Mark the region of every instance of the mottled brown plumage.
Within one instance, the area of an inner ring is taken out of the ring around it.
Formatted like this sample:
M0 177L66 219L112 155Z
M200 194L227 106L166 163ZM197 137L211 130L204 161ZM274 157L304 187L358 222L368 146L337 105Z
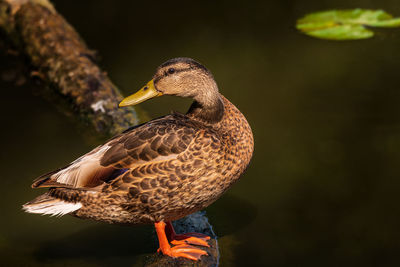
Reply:
M245 118L237 108L218 92L217 86L211 74L205 67L190 59L180 58L168 61L159 67L153 79L155 89L160 93L192 98L195 100L187 114L174 113L132 128L117 136L83 156L64 168L39 177L32 186L37 187L50 187L49 192L24 205L27 211L37 203L58 200L69 203L78 203L82 206L70 213L75 216L113 223L134 224L152 223L162 221L173 221L204 208L219 198L244 171L248 165L253 153L253 137L251 129Z

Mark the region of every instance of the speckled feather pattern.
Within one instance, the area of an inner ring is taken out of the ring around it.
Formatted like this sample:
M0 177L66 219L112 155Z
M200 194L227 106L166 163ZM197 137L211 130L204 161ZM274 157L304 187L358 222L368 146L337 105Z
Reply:
M109 181L99 181L95 189L58 187L50 189L49 194L53 197L71 202L80 202L83 207L73 213L74 216L113 223L130 224L140 224L153 223L157 221L173 221L204 208L216 200L237 180L247 167L253 154L254 141L251 129L245 118L238 109L220 94L224 107L224 115L218 123L205 123L192 114L171 114L134 128L114 138L104 145L110 146L101 159L100 164L104 170L111 170L128 169Z

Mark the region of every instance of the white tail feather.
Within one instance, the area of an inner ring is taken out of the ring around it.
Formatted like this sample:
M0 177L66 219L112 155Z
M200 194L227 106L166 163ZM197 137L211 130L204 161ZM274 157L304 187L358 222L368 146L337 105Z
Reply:
M77 210L81 208L82 204L78 202L79 203L64 202L66 201L58 200L53 200L55 201L51 201L40 203L27 204L23 205L23 210L26 211L24 212L41 214L53 216L62 216Z

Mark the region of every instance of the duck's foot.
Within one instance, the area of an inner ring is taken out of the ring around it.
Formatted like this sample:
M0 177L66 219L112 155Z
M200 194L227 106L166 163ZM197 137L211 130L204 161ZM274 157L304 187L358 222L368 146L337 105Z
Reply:
M188 244L201 246L210 247L210 246L207 242L210 238L210 237L205 235L201 237L199 236L195 236L192 234L198 234L196 233L189 233L185 234L181 234L175 235L171 242L171 244L175 245Z
M206 240L210 240L210 237L206 235L199 233L194 233L176 234L176 233L171 222L166 222L166 232L169 242L174 245L188 244L201 246L210 247L210 246Z
M206 241L198 237L182 235L174 235L177 236L183 236L181 240L173 240L171 243L175 245L174 247L171 247L169 243L166 235L165 230L166 223L162 222L155 223L155 226L160 246L157 252L161 252L165 255L172 257L182 257L187 258L193 260L199 260L202 255L209 255L206 251L200 249L193 246L190 246L186 240L189 240L194 243L202 243L199 245L204 245L204 243L209 247Z
M181 244L170 248L169 250L165 250L163 251L160 247L161 252L165 255L167 255L171 257L182 257L197 261L198 260L199 260L202 255L207 255L209 254L205 251L196 247L184 244Z

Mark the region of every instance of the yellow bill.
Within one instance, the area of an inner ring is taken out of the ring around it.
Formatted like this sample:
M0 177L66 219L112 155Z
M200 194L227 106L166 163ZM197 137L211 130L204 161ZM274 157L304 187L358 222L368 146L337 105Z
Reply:
M154 81L152 80L151 80L143 87L137 92L125 98L119 103L119 107L134 105L141 103L149 99L160 96L163 94L157 90L154 85Z

